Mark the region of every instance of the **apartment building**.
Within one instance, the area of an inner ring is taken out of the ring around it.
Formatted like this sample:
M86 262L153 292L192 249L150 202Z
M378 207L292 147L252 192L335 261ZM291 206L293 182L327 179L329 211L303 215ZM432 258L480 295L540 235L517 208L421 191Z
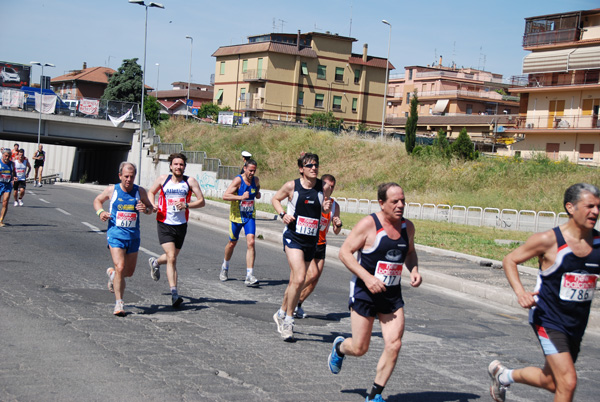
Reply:
M374 128L381 125L387 60L367 55L368 46L364 44L362 54L352 54L352 46L356 39L335 34L312 32L302 34L299 30L297 34L274 33L249 37L246 44L220 47L212 54L216 59L214 87L214 102L222 106L226 105L235 111L242 112L249 117L297 122L316 112L332 112L335 117L343 120L346 127L355 127L361 124ZM395 68L389 63L389 70Z
M51 79L51 87L61 98L66 99L100 98L107 86L110 78L116 71L110 68L104 67L92 67L88 68L85 61L81 70L72 71L64 75L56 77Z
M523 68L525 87L511 88L512 92L521 94L521 99L517 127L505 130L510 134L524 139L514 144L508 148L508 154L529 157L536 152L545 152L548 157L555 160L567 158L570 162L600 166L600 125L598 119L600 104L600 9L586 10L538 16L525 19L525 30L523 38L523 48L532 52L524 58Z

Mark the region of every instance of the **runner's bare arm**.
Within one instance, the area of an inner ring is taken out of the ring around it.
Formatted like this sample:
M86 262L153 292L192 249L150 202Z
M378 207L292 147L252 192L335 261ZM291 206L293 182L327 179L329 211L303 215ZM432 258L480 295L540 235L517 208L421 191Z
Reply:
M243 196L237 195L237 191L238 191L241 185L242 180L240 176L236 176L229 185L223 195L223 201L238 201L243 200L249 198L248 192L245 192Z
M196 200L188 204L188 208L200 208L205 206L205 200L201 189L199 184L195 178L188 178L188 183L193 193L196 197Z
M110 199L111 196L114 191L114 185L109 185L105 190L94 199L93 203L94 209L102 221L106 221L110 218L110 214L106 211L103 210L103 203Z
M418 270L418 258L414 244L414 240L415 230L414 224L410 221L406 220L409 247L406 258L404 263L405 267L409 270L410 274L411 281L410 283L412 287L418 287L422 282L422 278Z
M290 200L294 191L294 181L288 181L276 192L271 201L274 208L277 214L285 213L285 210L280 202L287 198L289 200ZM285 214L282 220L286 225L293 221L295 217Z
M136 210L137 210L146 214L151 214L155 212L154 207L150 200L149 199L147 191L143 188L139 186L140 199L136 205Z
M152 204L153 211L155 212L159 209L158 208L155 203L156 201L156 195L158 192L160 188L166 179L167 175L162 175L158 177L157 178L147 192L148 196L149 199Z

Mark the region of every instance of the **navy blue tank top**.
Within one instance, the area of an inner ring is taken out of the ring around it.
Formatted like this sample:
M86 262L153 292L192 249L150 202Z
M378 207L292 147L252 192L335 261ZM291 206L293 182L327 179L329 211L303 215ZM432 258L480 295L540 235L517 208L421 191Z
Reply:
M566 243L559 227L553 229L556 237L558 249L556 259L553 265L544 271L539 271L536 287L539 294L536 298L537 305L530 310L530 323L557 330L578 339L582 338L589 318L589 314L598 276L600 272L600 233L594 229L592 251L585 257L577 257Z
M286 229L299 244L308 246L312 245L316 245L318 239L320 218L321 216L322 206L324 198L322 181L318 178L315 185L312 189L305 189L301 184L300 178L294 181L294 193L291 200L287 205L287 214L294 216L295 220L288 224Z

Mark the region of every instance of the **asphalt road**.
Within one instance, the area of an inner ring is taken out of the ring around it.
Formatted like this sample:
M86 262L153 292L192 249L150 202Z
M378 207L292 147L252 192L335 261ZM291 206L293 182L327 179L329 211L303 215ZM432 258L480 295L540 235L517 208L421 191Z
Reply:
M10 205L6 221L11 225L0 230L0 243L4 251L0 266L0 400L5 401L150 401L362 401L371 385L383 344L377 323L368 354L360 358L347 358L340 375L331 375L326 364L332 340L339 335L350 335L350 325L347 304L349 272L332 258L327 260L325 271L314 295L304 304L309 318L296 321L296 343L283 343L271 317L280 304L290 271L280 245L265 241L257 241L256 275L261 281L260 288L248 288L243 285L245 244L240 241L232 259L230 281L222 283L217 279L227 237L226 228L192 222L178 264L180 291L185 300L180 310L172 310L164 269L159 283L150 279L147 257L160 253L153 217L142 216L142 246L135 275L127 281L125 300L129 314L122 319L111 315L115 297L107 291L105 270L110 264L103 224L94 213L92 204L96 191L57 185L28 189L23 208ZM383 394L388 402L489 401L487 364L497 357L511 366L540 365L544 359L521 310L428 284L416 289L404 287L407 320L403 346L396 369ZM578 401L596 401L600 366L599 336L587 334L577 366L579 376ZM516 384L508 393L508 401L547 401L551 394ZM421 261L427 265L428 257L422 254Z

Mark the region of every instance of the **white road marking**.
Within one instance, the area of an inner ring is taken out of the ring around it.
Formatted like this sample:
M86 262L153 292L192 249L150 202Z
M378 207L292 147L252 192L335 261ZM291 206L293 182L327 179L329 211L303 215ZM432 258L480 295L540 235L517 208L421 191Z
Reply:
M56 208L56 210L66 215L71 215L71 214L64 210L60 208Z
M139 250L143 252L152 257L158 258L160 255L153 252L143 247L139 247Z
M41 198L39 200L45 203L49 204L51 203Z
M81 223L89 228L93 231L97 233L98 234L103 234L103 233L100 229L93 225L89 223L85 222L81 222Z

